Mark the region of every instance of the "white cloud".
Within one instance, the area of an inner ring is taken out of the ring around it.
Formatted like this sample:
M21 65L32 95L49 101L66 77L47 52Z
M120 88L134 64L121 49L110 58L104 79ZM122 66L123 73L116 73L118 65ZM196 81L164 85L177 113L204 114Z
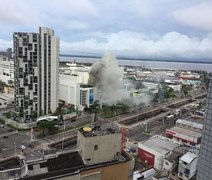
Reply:
M12 0L1 0L0 3L0 23L1 21L8 24L13 24L15 25L19 24L21 25L33 23L40 23L39 17L35 10L28 4L27 4L25 0L22 0L23 3L20 3L20 1Z
M61 42L61 53L74 53L78 52L91 53L102 53L109 50L115 51L117 55L135 55L143 57L153 57L176 58L212 58L212 34L208 34L205 38L191 37L175 32L170 32L165 34L161 36L154 34L149 35L135 32L122 31L118 33L113 33L109 35L105 36L104 41L99 41L93 38L82 41L76 42Z
M50 12L55 12L58 14L65 14L71 16L69 15L75 16L77 15L78 17L84 15L97 16L98 14L97 10L94 4L89 0L52 0L48 0L42 1L44 0L38 0L42 5L45 1L45 4L42 6L46 8L48 7L50 10ZM42 9L45 10L44 8Z
M7 50L5 49L9 48L13 46L13 42L12 41L8 41L1 39L0 40L0 50Z
M73 29L80 30L84 30L89 28L89 25L86 23L74 20L69 20L71 21L66 22L66 24L62 26L65 27L67 29Z
M189 7L185 7L177 10L173 12L174 18L179 22L185 25L209 31L212 31L212 2L202 2L204 3L197 4Z
M24 0L0 0L0 22L2 22L13 25L38 25L36 26L50 24L58 21L61 20L62 22L65 21L65 23L69 22L70 18L79 18L85 16L85 17L89 16L93 17L98 15L96 8L89 0L44 0L46 1L40 0L30 0L32 1ZM76 21L74 27L79 26L86 26L81 24L76 25Z

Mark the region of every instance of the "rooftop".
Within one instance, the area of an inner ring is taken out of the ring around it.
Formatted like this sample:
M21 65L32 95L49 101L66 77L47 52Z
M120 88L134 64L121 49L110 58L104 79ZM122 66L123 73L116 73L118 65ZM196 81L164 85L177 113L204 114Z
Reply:
M173 162L173 161L178 159L187 152L189 151L189 147L185 146L180 146L173 149L173 150L166 158L169 162Z
M194 131L190 130L175 126L176 127L174 127L170 129L167 130L169 131L176 132L176 133L188 136L194 138L198 138L202 136L201 133Z
M13 157L13 158L8 159L0 162L0 170L11 169L15 168L20 167L20 159L18 158Z
M118 127L110 125L104 126L96 125L93 127L83 127L78 130L86 137L101 136L105 135L114 134L120 133L120 129L119 131Z
M180 158L180 160L187 163L191 163L196 157L197 159L197 155L190 152L188 152Z
M108 166L108 165L120 163L125 162L129 160L125 155L126 154L120 154L123 155L123 158L119 160L114 160L97 164L91 165L85 165L82 160L78 152L69 152L71 153L62 154L57 157L46 160L42 162L32 162L28 167L29 171L32 171L34 167L32 166L35 165L35 169L38 173L40 168L40 174L34 175L29 173L29 175L21 179L24 180L31 180L46 179L50 178L53 179L65 177L65 176L73 174L77 174L84 170L96 168L99 168L103 166ZM48 172L43 171L44 168L46 168Z
M175 148L179 146L180 145L171 140L170 139L159 136L153 136L153 137L142 143L139 143L139 147L141 145L143 145L151 149L164 155L165 155L171 151Z
M178 123L188 126L200 129L202 130L203 129L203 125L199 123L197 123L193 121L194 122L187 120L179 119L175 122Z
M35 163L28 166L29 171L32 171L33 169L33 165L37 165L38 164L40 168L47 168L48 170L48 172L30 176L30 174L29 173L28 177L21 178L24 179L33 180L42 179L50 177L58 176L64 174L70 174L74 173L81 168L85 166L78 152L70 152L72 153L62 154L58 156L59 157L49 159L46 161Z
M172 151L169 155L168 153L168 155L165 159L169 161L170 162L174 162L176 160L180 158L178 157L180 157L178 153Z
M196 116L192 116L194 115L190 116L186 118L185 119L185 120L196 123L201 124L203 124L203 118Z

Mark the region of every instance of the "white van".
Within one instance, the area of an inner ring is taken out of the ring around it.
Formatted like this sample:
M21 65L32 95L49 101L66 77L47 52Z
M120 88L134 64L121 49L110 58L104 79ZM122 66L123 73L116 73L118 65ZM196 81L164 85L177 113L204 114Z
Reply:
M167 120L169 120L174 119L174 115L168 115L164 118Z

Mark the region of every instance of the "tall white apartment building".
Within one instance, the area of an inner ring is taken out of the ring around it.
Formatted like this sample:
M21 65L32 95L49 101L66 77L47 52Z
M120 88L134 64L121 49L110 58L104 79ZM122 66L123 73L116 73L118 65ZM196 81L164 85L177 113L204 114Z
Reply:
M19 112L19 116L23 117L24 121L28 122L32 116L32 112L36 112L37 116L47 114L51 111L54 112L58 105L58 86L59 76L58 78L59 70L59 38L54 35L54 31L51 29L43 27L39 27L39 33L31 33L15 32L13 35L14 50L15 76L15 95L16 111Z
M11 59L8 57L2 55L1 57L0 55L0 79L3 83L4 82L8 85L13 85L14 81L14 63L13 59Z

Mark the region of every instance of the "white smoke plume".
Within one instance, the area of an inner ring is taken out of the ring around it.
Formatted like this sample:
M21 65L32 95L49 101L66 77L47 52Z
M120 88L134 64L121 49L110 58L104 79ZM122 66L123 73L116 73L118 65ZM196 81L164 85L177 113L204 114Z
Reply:
M103 56L101 60L97 62L92 65L91 70L89 74L89 83L92 84L97 87L97 92L98 90L100 94L98 98L100 98L99 100L104 103L108 104L112 104L123 99L128 95L129 96L127 92L122 88L123 82L122 80L124 76L124 69L117 64L116 59L113 53L109 52Z
M96 92L97 97L96 97L100 102L101 103L110 105L115 104L118 102L124 102L131 106L136 106L141 103L146 104L150 102L152 98L148 95L147 95L140 97L132 97L130 96L130 92L128 90L129 86L130 88L134 87L128 82L129 81L124 80L124 69L117 64L117 61L113 53L109 52L103 56L101 60L93 64L89 73L89 83L97 87L97 94ZM134 88L132 89L133 92Z

